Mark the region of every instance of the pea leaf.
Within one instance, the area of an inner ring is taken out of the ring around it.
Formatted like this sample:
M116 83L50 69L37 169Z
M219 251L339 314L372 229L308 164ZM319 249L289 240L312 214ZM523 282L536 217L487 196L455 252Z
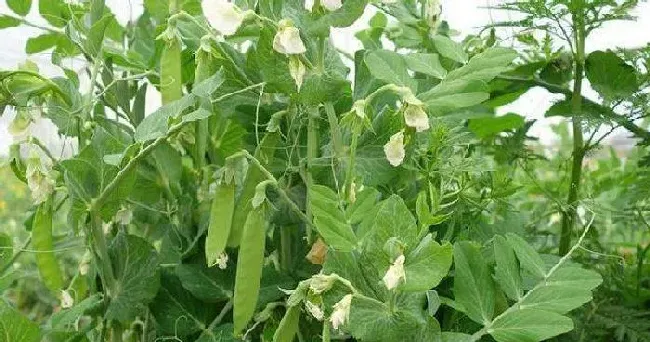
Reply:
M417 85L413 78L409 75L406 63L401 55L395 52L384 50L377 50L368 53L365 57L365 62L371 74L376 78L390 84L394 84L400 86L405 86L415 90Z
M0 301L0 334L4 341L19 342L37 342L41 340L39 328L37 324L32 322L2 301Z
M190 292L196 297L206 302L217 302L231 297L233 293L234 281L234 274L231 267L225 270L221 270L214 267L208 268L201 264L181 264L176 267L175 272L181 282L183 287Z
M432 235L428 234L420 243L420 244L407 255L405 259L405 266L406 280L401 286L402 291L425 291L437 286L440 282L447 274L452 262L452 246L448 243L441 245L434 241Z
M396 195L393 195L380 203L378 207L378 210L374 216L372 226L366 238L367 251L375 256L375 260L378 264L379 268L387 268L388 263L392 261L390 256L384 250L384 244L392 238L397 239L401 244L411 248L415 246L417 242L417 227L415 219L407 207L402 198Z
M518 300L522 297L522 281L518 262L513 249L509 245L504 237L499 235L494 237L493 247L496 262L495 273L495 279L509 299Z
M104 304L103 296L100 294L95 294L77 303L72 308L64 309L52 315L51 320L52 327L56 329L62 329L72 327L80 317L92 311L101 310Z
M160 285L160 276L158 268L158 255L153 247L144 239L136 236L119 233L108 249L117 285L107 309L105 317L110 320L118 320L122 322L128 322L132 320L146 309L146 305L153 300Z
M163 272L161 278L161 286L155 298L149 307L153 316L155 317L158 328L163 334L180 336L184 337L201 331L203 327L207 326L216 309L216 305L207 305L193 296L190 292L184 289L179 279L169 272Z
M210 327L202 332L196 342L233 342L238 341L233 334L233 325L229 323L225 323L214 327Z
M556 313L532 309L524 309L510 312L496 319L489 329L490 334L499 342L531 342L542 341L554 336L567 332L573 329L573 323L571 319Z
M521 116L513 113L509 113L505 115L497 117L486 117L471 119L469 122L469 129L480 138L484 138L496 135L501 132L507 131L520 128L525 124L525 119Z
M31 8L32 2L32 0L7 0L7 4L10 9L15 13L21 16L26 16L29 12Z
M463 49L462 45L445 36L440 35L436 35L433 39L434 44L437 50L442 56L450 59L457 62L462 63L467 63L468 59L468 55Z
M486 263L480 251L479 247L467 241L462 241L455 244L454 249L455 271L454 284L453 288L455 299L464 309L468 317L480 324L488 324L491 320L494 313L495 301L495 287L490 273Z
M47 50L56 46L58 41L61 36L59 33L47 33L34 37L29 38L26 43L25 52L30 54L38 53Z
M6 15L0 15L0 29L3 29L7 28L20 26L21 23L19 19Z
M585 62L585 67L586 75L594 89L604 98L609 100L628 96L637 91L639 86L637 78L636 69L627 63L613 52L614 51L595 51L589 54Z
M350 225L347 221L343 212L340 208L340 203L337 194L326 186L314 185L309 190L309 204L314 216L314 224L328 245L337 250L344 251L350 251L355 248L357 241L356 237Z
M414 316L407 311L399 309L391 310L383 303L371 298L358 296L354 296L351 305L349 321L347 328L357 339L372 341L401 341L406 336L412 336L418 327L418 322Z
M147 115L137 127L134 136L136 141L141 142L152 140L165 135L168 129L168 120L178 116L186 109L195 104L196 98L192 95L186 95L180 99L163 106L148 116Z
M62 0L50 0L48 1L38 1L39 5L39 12L42 17L52 26L61 28L65 26L69 17L70 17L69 12L68 5Z
M516 234L508 233L506 236L509 244L513 248L522 267L537 277L542 278L546 276L547 269L545 263L536 251L522 238Z
M441 342L473 342L474 340L472 336L467 334L462 333L448 332L443 332L441 335Z
M442 79L446 76L447 72L442 66L440 62L438 54L416 53L410 53L412 54L405 55L404 58L409 69L418 72L435 77L435 78Z

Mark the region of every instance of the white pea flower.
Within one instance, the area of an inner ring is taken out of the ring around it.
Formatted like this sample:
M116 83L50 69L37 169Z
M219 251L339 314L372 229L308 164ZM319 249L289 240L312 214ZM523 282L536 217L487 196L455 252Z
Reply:
M321 0L321 5L326 9L329 11L335 11L342 7L342 1L340 0Z
M51 172L51 166L43 162L43 160L33 151L27 162L26 171L27 184L31 192L32 198L35 204L39 204L47 200L54 190L55 183L50 174Z
M236 32L242 24L246 16L239 8L232 3L224 0L203 0L202 5L203 13L209 24L223 35L227 36L235 34Z
M306 72L306 68L299 58L295 57L291 57L289 61L289 69L291 76L294 80L297 86L298 91L300 91Z
M121 208L115 215L114 220L115 222L123 225L127 225L131 222L133 217L133 213L130 209L126 208Z
M332 288L333 285L337 279L337 277L335 274L327 275L321 274L317 274L312 277L310 283L310 290L316 294L320 294Z
M227 263L229 258L227 254L224 252L223 252L217 257L216 261L216 265L217 264L219 268L223 270L227 268Z
M391 136L389 141L384 146L384 152L387 159L392 166L396 167L402 164L405 157L404 138L404 133L405 132L401 131Z
M350 309L352 299L352 295L348 294L343 297L340 301L333 305L334 310L330 318L330 322L335 330L339 328L342 325L346 324L349 319Z
M324 313L320 306L315 304L308 300L306 301L305 302L305 306L308 312L315 318L319 321L322 321L324 318Z
M273 43L273 47L277 52L285 54L300 54L306 52L306 48L300 37L300 33L298 28L294 27L290 21L286 20L282 20L279 24L279 28L274 38Z
M440 21L439 22L440 15L442 11L442 6L439 0L427 0L425 4L424 3L425 9L425 16L431 28L435 28L439 25Z
M74 304L74 300L70 294L68 290L61 290L60 297L61 306L64 310L65 309L72 307Z
M83 276L87 274L89 270L92 257L90 251L86 251L83 256L78 268L79 270L79 274Z
M428 115L424 110L423 106L420 105L406 104L405 108L404 113L405 122L407 126L415 128L417 132L422 132L427 130L430 128Z
M400 256L396 258L392 265L391 265L382 279L388 290L392 290L399 285L400 281L405 280L405 276L404 263L405 259L404 255L400 255Z

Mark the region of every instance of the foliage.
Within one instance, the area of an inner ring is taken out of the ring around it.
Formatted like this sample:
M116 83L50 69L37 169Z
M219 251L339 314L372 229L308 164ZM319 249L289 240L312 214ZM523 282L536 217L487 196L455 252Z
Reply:
M28 40L26 53L49 51L65 77L44 78L32 62L1 73L0 104L16 111L10 128L16 142L8 162L15 176L29 187L33 205L22 232L9 232L27 243L22 248L5 233L0 261L6 303L0 303L0 334L12 340L147 341L170 339L185 341L271 340L276 341L350 339L365 341L517 341L618 339L643 340L648 296L646 228L628 232L631 225L648 224L648 172L641 163L645 146L636 150L631 161L601 158L597 169L582 168L606 136L598 128L623 127L648 144L647 122L637 121L647 114L647 50L585 52L585 36L607 21L627 19L636 1L527 1L500 6L526 14L526 20L496 25L524 27L517 50L498 45L496 30L457 42L436 1L318 1L308 10L303 1L144 1L145 13L123 28L103 1L38 1L38 12L47 22L42 35ZM537 85L564 96L546 115L572 118L572 137L559 125L560 150L547 158L527 134L533 124L515 112L499 117L495 111ZM31 122L49 118L63 135L79 141L76 155L62 160L27 132ZM356 34L365 47L351 56L338 52L329 39L331 27L349 27L372 5L377 11L368 28ZM33 25L25 15L36 5L27 0L9 0L12 13L0 17L0 28ZM158 90L163 105L147 114L147 92ZM81 76L65 66L67 57L89 62ZM608 258L609 253L625 253L634 247L621 271ZM595 100L583 98L581 85L587 79L601 96ZM569 51L553 49L553 34L566 41ZM25 268L41 279L28 285L20 276ZM561 228L546 222L554 214L563 216ZM541 40L533 33L541 30L547 35ZM395 49L384 48L387 39Z

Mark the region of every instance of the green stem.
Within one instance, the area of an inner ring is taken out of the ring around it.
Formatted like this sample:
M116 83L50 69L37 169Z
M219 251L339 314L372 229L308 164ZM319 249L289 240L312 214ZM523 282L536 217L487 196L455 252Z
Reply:
M585 38L585 29L582 14L573 13L573 18L575 29L576 50L575 63L575 78L571 101L573 117L572 118L573 144L571 178L569 192L566 205L568 206L562 211L562 222L559 246L559 255L565 255L568 251L571 244L571 237L576 218L576 207L579 196L580 186L582 174L582 168L585 152L584 140L582 128L582 87L584 70Z
M91 245L94 252L95 259L105 291L110 297L113 293L115 288L115 280L105 237L103 230L101 217L98 211L91 211L91 234L93 242Z
M307 203L310 203L309 194L309 190L313 184L312 170L314 161L318 156L318 147L319 145L317 121L316 121L319 117L320 112L318 107L314 107L309 110L308 125L307 148L307 159L306 174L307 198ZM312 241L312 237L311 224L306 226L307 243L310 244ZM307 221L311 222L313 217L309 205L307 205L306 213Z
M325 110L330 128L330 133L333 147L336 159L342 157L344 153L343 150L342 135L337 116L333 105L330 101L324 104Z
M354 131L352 133L352 138L350 146L349 159L348 168L346 176L346 183L345 188L346 194L346 198L350 199L353 195L354 187L353 189L355 174L355 166L356 152L359 134L358 132Z

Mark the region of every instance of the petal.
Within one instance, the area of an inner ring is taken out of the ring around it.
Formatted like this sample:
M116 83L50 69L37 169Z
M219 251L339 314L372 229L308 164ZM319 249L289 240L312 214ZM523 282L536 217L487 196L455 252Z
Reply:
M321 3L322 6L329 11L333 11L337 10L342 7L342 3L341 0L322 0Z
M426 113L421 106L407 105L404 114L405 122L407 126L415 128L417 132L421 132L429 129L429 119Z
M211 26L224 35L233 35L241 25L244 19L244 14L232 3L222 0L204 0L202 3L203 12L205 17Z
M405 152L403 140L404 138L403 132L398 132L391 137L388 143L384 144L384 149L385 155L390 164L395 167L401 165L405 157Z

